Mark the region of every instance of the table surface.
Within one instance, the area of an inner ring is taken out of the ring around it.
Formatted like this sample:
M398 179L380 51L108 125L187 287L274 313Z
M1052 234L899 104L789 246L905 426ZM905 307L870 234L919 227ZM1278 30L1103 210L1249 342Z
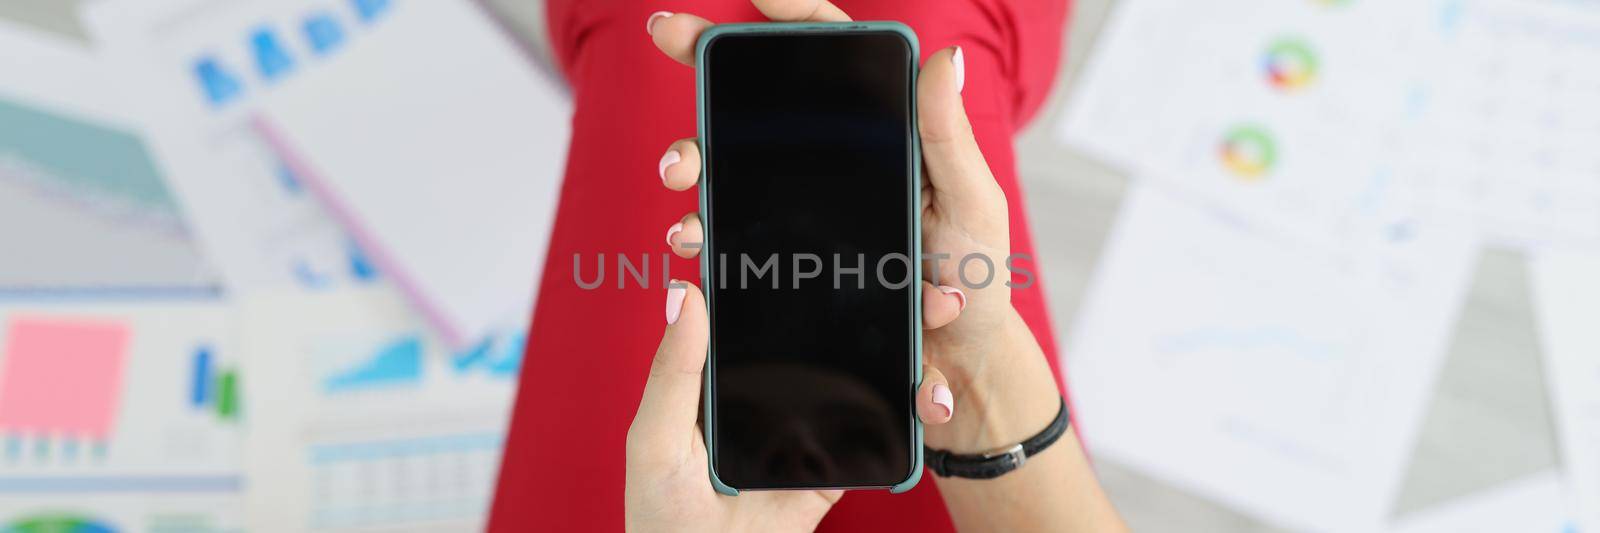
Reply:
M1545 393L1536 325L1532 314L1526 256L1517 250L1489 248L1479 255L1466 304L1453 331L1448 355L1393 510L1399 515L1554 466L1557 462L1550 411ZM1069 345L1084 296L1130 178L1056 142L1052 130L1077 80L1078 71L1115 0L1076 0L1063 68L1045 113L1018 138L1018 159L1058 338ZM1261 532L1279 530L1192 493L1171 486L1107 459L1096 464L1105 488L1135 530ZM8 0L0 5L0 19L19 21L76 39L84 38L73 12L81 0ZM507 19L514 32L536 50L543 50L542 2L523 0L484 0Z

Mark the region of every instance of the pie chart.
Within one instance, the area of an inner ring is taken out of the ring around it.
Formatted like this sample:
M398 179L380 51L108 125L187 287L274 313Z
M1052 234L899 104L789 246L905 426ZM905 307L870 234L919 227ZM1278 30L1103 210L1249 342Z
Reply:
M1292 92L1304 89L1315 81L1318 70L1318 60L1316 55L1308 44L1301 40L1293 38L1276 40L1269 46L1262 59L1263 69L1270 85L1279 91Z
M1220 146L1220 157L1223 167L1236 176L1246 181L1256 181L1264 178L1277 163L1277 148L1272 136L1264 128L1253 125L1242 125L1233 128L1226 133Z
M48 514L29 517L0 526L0 533L114 533L118 530L98 520L71 514Z

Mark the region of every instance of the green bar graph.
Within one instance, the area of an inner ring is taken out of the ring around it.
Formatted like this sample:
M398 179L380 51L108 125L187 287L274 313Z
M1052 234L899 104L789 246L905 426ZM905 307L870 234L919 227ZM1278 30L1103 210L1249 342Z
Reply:
M229 370L219 374L217 388L216 410L219 417L225 420L236 420L238 413L237 374L236 370Z

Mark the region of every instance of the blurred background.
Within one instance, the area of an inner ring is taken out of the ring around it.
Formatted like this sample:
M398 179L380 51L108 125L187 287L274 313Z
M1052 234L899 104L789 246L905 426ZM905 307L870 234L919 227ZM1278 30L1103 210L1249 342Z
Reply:
M1600 109L1600 3L1577 0L1075 0L1058 83L1045 112L1018 139L1018 162L1080 430L1109 494L1137 531L1600 531ZM479 530L492 494L546 235L528 235L552 219L571 107L544 44L541 1L299 0L276 2L193 0L0 0L0 531ZM487 168L445 186L394 187L390 177L449 170L464 160ZM430 146L396 167L387 146Z

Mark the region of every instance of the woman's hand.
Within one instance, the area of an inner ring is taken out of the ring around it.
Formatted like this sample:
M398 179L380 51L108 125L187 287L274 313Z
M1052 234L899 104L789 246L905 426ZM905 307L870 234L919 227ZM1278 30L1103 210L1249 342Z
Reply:
M958 46L934 52L923 65L917 86L918 128L925 161L921 213L925 260L923 281L924 355L933 375L949 375L950 386L925 387L918 395L919 405L932 404L936 394L942 413L920 413L927 422L932 414L948 420L956 402L971 410L942 427L928 427L925 440L929 446L961 453L986 452L1014 444L1044 428L1055 415L1060 396L1042 351L1010 303L1008 204L977 145L962 102L965 55ZM646 25L656 45L669 57L693 67L697 39L712 23L695 15L660 12L651 16ZM670 189L683 192L697 185L702 163L696 138L673 142L659 163L663 183ZM826 0L753 0L758 10L777 21L848 21L850 17ZM698 215L690 213L668 229L667 242L681 258L697 256L704 232Z
M698 288L683 282L674 282L668 289L666 301L666 330L653 362L640 406L628 432L626 444L626 529L636 532L673 531L811 531L841 495L841 491L763 491L728 498L713 491L709 481L707 456L703 438L696 424L708 339L708 321L703 298Z
M709 332L704 300L699 290L689 283L674 281L667 290L665 316L668 326L652 364L640 405L628 433L626 445L626 518L629 531L811 531L841 495L841 491L757 491L730 498L716 493L710 484L706 448L697 421ZM937 404L933 387L945 387L943 378L930 369L918 398L917 410L925 423L938 424L950 419L949 407Z

